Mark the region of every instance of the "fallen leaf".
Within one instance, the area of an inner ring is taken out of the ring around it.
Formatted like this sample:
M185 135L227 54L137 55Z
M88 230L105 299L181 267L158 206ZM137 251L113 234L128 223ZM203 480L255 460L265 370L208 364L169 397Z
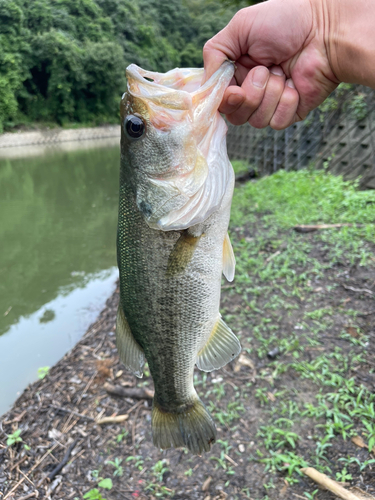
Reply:
M268 400L272 401L273 403L276 399L276 398L274 394L270 392L267 392L267 396Z
M254 364L251 359L250 359L246 356L247 355L241 354L238 359L236 364L234 368L234 372L237 373L241 370L242 366L246 366L250 368L252 370L256 369L255 368Z
M356 338L360 337L359 336L358 332L356 328L351 326L347 326L349 327L346 327L346 331L353 337Z
M361 448L366 448L368 447L364 441L361 436L358 435L353 437L352 436L351 440L354 444Z
M98 374L98 378L101 379L112 378L111 376L112 372L110 368L113 363L113 359L105 359L103 360L97 360L96 362L96 366Z
M288 488L288 484L284 484L284 485L280 491L280 496L285 496L285 495L287 492Z

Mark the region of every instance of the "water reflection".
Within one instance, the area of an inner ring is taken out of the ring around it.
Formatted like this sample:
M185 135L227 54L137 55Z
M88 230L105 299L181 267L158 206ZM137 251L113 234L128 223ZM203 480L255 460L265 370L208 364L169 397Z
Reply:
M103 149L62 152L39 157L0 160L0 415L9 402L4 387L14 389L12 370L24 371L23 385L36 378L34 355L38 364L53 364L72 346L94 318L113 288L115 277L115 240L117 215L119 151L118 146ZM89 318L83 310L89 304L95 311ZM31 348L40 341L42 350ZM70 309L70 300L76 303L76 308ZM76 293L80 292L80 298L70 299Z

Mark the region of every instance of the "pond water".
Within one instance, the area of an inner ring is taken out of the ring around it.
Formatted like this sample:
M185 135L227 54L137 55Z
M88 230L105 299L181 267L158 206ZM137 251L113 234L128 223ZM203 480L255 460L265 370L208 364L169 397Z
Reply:
M24 158L0 159L0 415L7 410L27 384L37 379L39 368L53 365L77 342L97 316L115 287L117 274L115 249L118 195L119 146L88 149L83 150L50 152L41 156L31 156Z

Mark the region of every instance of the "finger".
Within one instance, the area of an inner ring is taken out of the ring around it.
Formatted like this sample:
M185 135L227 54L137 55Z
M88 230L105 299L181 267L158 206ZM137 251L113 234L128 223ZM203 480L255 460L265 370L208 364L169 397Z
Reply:
M279 102L274 114L271 119L270 123L270 127L276 130L281 130L286 128L295 122L295 115L298 107L299 101L299 95L295 87L292 79L288 79L285 84L284 90L282 94Z
M218 70L224 61L228 59L226 52L227 52L225 47L215 47L210 39L205 45L203 49L204 69L204 77L202 83L202 85Z
M241 87L235 86L229 86L225 91L221 104L219 108L219 112L228 115L236 111L242 104L246 98L245 93Z
M226 101L222 103L221 109L223 109L229 122L235 125L240 125L246 123L254 112L260 105L263 99L266 86L270 76L269 70L262 66L258 66L249 72L241 87L241 93L237 90L231 91L231 86L227 90L227 95L224 94ZM238 96L244 96L243 100L240 101Z
M244 81L247 77L250 71L257 66L261 65L254 62L254 61L247 57L246 58L242 56L237 60L235 62L235 73L234 75L237 85L242 85Z
M275 112L285 87L285 76L281 67L277 66L270 67L270 76L264 92L264 96L262 101L259 106L251 116L249 120L249 123L256 128L263 128L268 126Z
M204 81L207 81L219 68L223 62L227 59L235 61L247 53L248 48L244 45L248 44L245 41L252 25L252 21L250 18L244 27L244 17L243 13L246 9L239 10L226 27L218 33L206 43L203 49L203 56L205 72Z

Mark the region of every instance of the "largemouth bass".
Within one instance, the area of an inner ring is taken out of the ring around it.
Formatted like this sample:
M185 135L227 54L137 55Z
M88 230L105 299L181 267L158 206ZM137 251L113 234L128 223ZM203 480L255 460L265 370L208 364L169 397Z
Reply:
M144 365L147 359L155 387L152 415L153 444L162 449L184 446L196 454L209 450L216 437L215 424L194 389L193 380L194 365L207 372L221 368L240 354L239 340L223 321L219 313L221 274L231 281L234 276L235 260L227 232L234 184L234 173L226 152L226 124L217 110L234 72L234 65L228 61L202 86L203 69L176 69L163 74L146 71L133 64L127 68L128 88L121 101L121 148L120 195L117 248L120 277L120 302L117 319L117 344L121 361L138 377L142 377Z

